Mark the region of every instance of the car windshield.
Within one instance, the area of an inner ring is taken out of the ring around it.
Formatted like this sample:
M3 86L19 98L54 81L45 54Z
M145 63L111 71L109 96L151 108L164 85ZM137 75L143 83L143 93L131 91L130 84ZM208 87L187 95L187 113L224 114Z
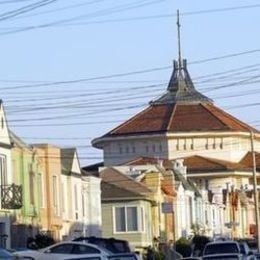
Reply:
M239 253L239 250L236 244L232 243L224 243L222 244L215 244L207 245L205 249L204 255L214 254L229 253Z
M203 260L238 260L239 258L239 256L229 255L228 257L227 255L223 256L217 255L213 255L215 256L203 258Z

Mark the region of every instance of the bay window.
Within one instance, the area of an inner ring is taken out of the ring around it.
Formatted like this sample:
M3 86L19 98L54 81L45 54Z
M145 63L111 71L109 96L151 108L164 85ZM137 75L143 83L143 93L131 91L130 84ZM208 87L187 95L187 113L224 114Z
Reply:
M115 207L114 210L114 214L115 232L143 232L144 230L144 211L142 207L132 206L125 206L121 207Z

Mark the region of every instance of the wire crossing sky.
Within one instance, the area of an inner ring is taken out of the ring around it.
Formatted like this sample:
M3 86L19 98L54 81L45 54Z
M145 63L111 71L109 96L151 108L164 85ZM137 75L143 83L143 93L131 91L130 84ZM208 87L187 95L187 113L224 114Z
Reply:
M188 68L196 88L201 92L214 100L216 105L253 126L258 127L260 120L259 114L260 104L260 60L259 35L256 27L260 22L260 1L230 0L209 1L203 0L126 0L122 1L110 0L0 0L0 37L1 61L0 80L1 98L4 103L10 129L28 143L51 143L63 147L77 146L82 166L103 160L99 150L92 148L90 144L91 140L107 132L147 106L149 101L156 99L165 92L172 72L172 60L178 58L176 16L178 8L180 13L181 47L182 57L188 60Z

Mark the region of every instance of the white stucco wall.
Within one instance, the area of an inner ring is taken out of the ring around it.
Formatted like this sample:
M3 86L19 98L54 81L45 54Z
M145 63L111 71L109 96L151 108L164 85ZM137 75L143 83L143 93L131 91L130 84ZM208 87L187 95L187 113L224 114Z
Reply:
M90 176L85 176L87 177L83 177L83 183L82 181L83 188L83 192L85 199L85 215L83 218L84 223L85 227L85 231L84 231L86 236L101 236L102 215L101 204L101 179L96 177Z
M143 156L147 157L172 159L197 155L235 162L239 162L247 152L251 150L251 146L250 133L240 132L242 133L218 132L209 132L199 133L193 132L195 133L170 134L164 135L145 135L143 136L117 137L103 141L104 162L106 166L121 164L139 157ZM259 137L254 139L254 150L260 152L260 142Z

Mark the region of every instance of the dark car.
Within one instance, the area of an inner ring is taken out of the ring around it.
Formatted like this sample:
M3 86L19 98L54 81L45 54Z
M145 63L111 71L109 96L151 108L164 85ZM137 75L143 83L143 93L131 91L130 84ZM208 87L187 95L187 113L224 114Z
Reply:
M104 248L115 254L120 253L127 253L131 252L131 250L128 241L124 240L117 239L113 238L103 238L91 236L92 237L80 237L73 240L74 241L82 242L83 241L87 243L94 244Z

